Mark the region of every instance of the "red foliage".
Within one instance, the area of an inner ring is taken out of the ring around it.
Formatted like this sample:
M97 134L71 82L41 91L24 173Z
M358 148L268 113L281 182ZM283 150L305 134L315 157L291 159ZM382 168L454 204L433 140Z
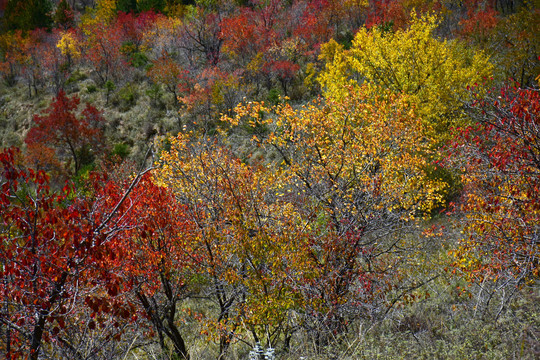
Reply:
M296 73L300 70L300 66L292 61L286 60L275 60L267 63L263 66L263 70L270 75L275 76L281 84L283 89L286 96L288 95L288 87L289 85L296 75Z
M402 4L402 1L386 0L376 0L374 1L370 1L370 11L366 23L366 27L371 28L369 27L393 23L394 29L400 28L406 24L409 16Z
M130 249L122 260L126 266L123 269L123 274L129 278L129 282L137 284L139 291L147 291L151 296L159 287L160 281L174 282L174 289L183 288L185 280L181 275L185 268L189 268L197 259L197 255L189 236L193 231L193 226L188 222L185 214L186 208L179 204L170 190L154 183L151 173L146 173L132 191L130 205L131 209L125 220L132 225L127 233L125 247Z
M127 13L119 12L114 25L113 25L119 33L122 42L130 42L138 51L143 39L144 33L153 26L159 15L152 11L147 11L136 15L131 12Z
M499 20L497 17L499 13L494 7L494 3L491 1L487 1L489 2L474 0L465 1L465 5L467 8L467 18L460 22L461 28L461 34L464 36L480 36L485 37L495 28Z
M177 304L187 296L187 284L195 266L200 260L192 238L193 224L188 221L185 214L186 208L178 203L170 190L156 184L149 171L134 182L128 182L124 180L106 181L107 185L103 192L104 208L110 208L121 202L121 195L129 192L133 184L128 200L123 202L117 211L122 215L115 218L116 227L125 230L110 242L115 254L99 259L96 265L105 270L100 276L105 279L103 285L106 290L106 295L89 294L84 301L96 313L106 312L123 319L129 319L136 310L140 317L147 320L147 326L157 333L170 339L179 358L185 358L187 353L186 346L174 320L177 315Z
M366 27L392 25L392 30L404 29L409 23L411 12L413 9L418 16L427 12L432 11L439 12L443 3L439 1L423 1L422 3L412 2L405 0L369 0L370 8L366 22Z
M258 26L255 20L254 14L252 10L244 7L239 14L224 18L221 23L221 36L224 42L223 45L226 51L237 54L241 56L254 56L258 51L263 51L265 47L264 43L261 43L261 34L258 30Z
M2 215L0 223L0 301L2 305L2 324L10 329L10 335L6 337L5 351L13 358L26 357L37 360L43 342L51 342L82 304L79 300L98 283L107 282L107 289L118 289L119 283L111 276L106 276L108 269L99 266L116 253L114 239L120 228L118 221L112 221L118 208L103 201L104 182L95 182L87 189L88 197L78 196L68 184L58 194L50 190L48 174L23 167L19 160L21 156L17 149L8 149L0 153L0 211ZM113 298L101 300L100 309L112 309Z
M478 100L474 105L479 112L476 117L480 125L462 130L461 137L456 141L454 155L462 155L467 163L467 172L463 175L464 189L464 199L462 209L470 216L466 219L465 234L469 237L462 242L458 255L462 258L473 259L465 268L467 272L482 280L487 277L514 279L519 283L540 277L540 264L537 259L540 252L538 235L540 220L540 93L536 90L510 88L503 88L498 97ZM457 267L465 267L459 261Z
M266 51L278 41L278 31L276 28L279 24L282 6L279 1L273 0L265 4L254 3L255 8L242 8L239 13L223 19L221 23L221 36L223 39L225 48L234 53L244 56L253 56L260 52L264 53Z
M147 74L153 82L164 85L169 92L172 93L176 101L178 96L182 96L188 93L192 87L188 71L184 69L167 54L164 54L156 60L152 62L152 67L147 72Z
M103 150L103 136L101 127L105 120L99 111L88 103L83 110L80 117L75 116L80 102L79 96L67 97L63 89L42 115L35 115L33 120L35 124L27 134L25 141L28 147L29 158L37 166L43 168L50 168L53 164L48 159L43 157L45 149L49 149L47 153L55 153L58 160L65 161L68 167L73 161L73 172L77 173L83 166L88 164L93 160L93 156Z
M93 68L100 82L104 84L112 78L116 78L122 74L126 75L126 70L128 64L122 51L122 46L125 39L122 32L118 27L107 25L103 23L97 23L89 28L89 33L86 45L86 57Z
M293 31L293 34L301 39L305 42L305 47L308 49L328 41L334 32L332 27L330 25L330 2L326 0L317 0L313 1L310 1L303 12L301 19Z

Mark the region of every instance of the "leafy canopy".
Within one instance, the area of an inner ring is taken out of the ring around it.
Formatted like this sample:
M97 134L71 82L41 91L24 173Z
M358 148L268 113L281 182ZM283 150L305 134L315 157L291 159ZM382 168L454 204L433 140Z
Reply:
M321 56L326 62L326 68L318 79L324 87L324 96L339 99L347 94L342 84L349 84L357 87L363 82L373 83L397 93L409 94L408 99L417 109L420 116L429 124L433 126L434 133L441 134L447 130L451 121L456 121L463 116L460 110L462 99L466 98L467 85L481 83L492 74L493 67L484 53L471 51L456 41L442 41L436 38L434 33L439 21L436 15L428 15L418 18L413 11L413 19L408 29L391 32L379 27L368 29L364 27L356 33L351 49L347 51L333 40L323 46Z

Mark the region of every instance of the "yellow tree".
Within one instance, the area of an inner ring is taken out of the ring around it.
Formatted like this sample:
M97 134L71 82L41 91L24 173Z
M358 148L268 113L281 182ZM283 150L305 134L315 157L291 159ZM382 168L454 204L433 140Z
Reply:
M103 24L109 25L115 18L117 13L116 8L116 0L98 0L94 9L89 9L81 18L81 29L87 36L91 36L93 28L98 25Z
M326 68L319 78L326 96L340 98L346 94L341 84L347 83L356 86L363 82L373 83L397 93L408 94L407 100L416 106L419 115L425 122L434 136L443 134L462 117L462 100L466 97L468 85L481 84L491 77L493 67L483 53L472 51L456 40L444 41L436 38L434 33L440 20L434 15L425 15L419 19L413 11L409 28L392 32L376 27L370 29L362 28L356 33L351 50L346 50L332 40L323 47L321 56L326 62Z
M56 46L60 51L66 58L68 66L71 66L73 62L80 59L82 55L82 44L78 34L73 31L69 31L62 32L61 36L56 45Z
M199 295L217 305L209 311L205 311L203 332L218 341L220 355L224 354L233 342L243 334L250 334L253 341L261 341L271 346L282 336L291 336L291 329L286 320L290 309L299 301L287 277L287 269L308 268L301 265L304 258L301 254L306 237L288 230L294 223L294 218L290 216L290 209L277 200L271 191L278 182L275 174L260 166L251 166L241 162L227 147L212 140L191 141L192 136L181 134L174 138L169 138L170 150L163 152L160 161L161 166L156 173L156 178L176 195L179 202L186 207L186 216L198 227L192 246L201 254L199 266L196 270L201 290Z
M363 85L359 86L343 86L339 91L343 96L322 100L296 111L288 104L270 108L263 103L252 103L237 106L234 117L222 117L232 125L249 129L254 143L264 148L266 153L278 159L273 166L280 180L276 194L292 207L302 226L309 230L306 252L310 271L301 276L290 276L298 281L303 300L301 313L303 317L302 325L315 337L315 343L323 347L331 334L342 332L352 314L368 315L369 311L385 303L389 290L408 286L407 281L395 281L403 277L398 270L403 258L398 249L404 248L403 238L396 235L412 229L414 218L430 212L440 201L439 191L446 186L443 182L430 179L424 174L433 141L424 136L427 126L416 114L407 97L392 94L378 87Z

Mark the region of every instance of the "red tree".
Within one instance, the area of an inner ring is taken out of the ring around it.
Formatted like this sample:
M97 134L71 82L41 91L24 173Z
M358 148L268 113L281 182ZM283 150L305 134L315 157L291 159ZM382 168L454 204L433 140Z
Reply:
M519 285L538 280L540 276L539 246L540 220L540 96L538 90L526 89L517 89L508 87L503 89L497 97L478 100L473 108L475 119L479 122L478 126L464 129L455 144L454 157L463 161L460 165L465 167L466 171L462 177L464 188L463 209L465 213L464 224L464 237L456 254L456 267L464 270L471 280L483 280L489 278Z
M103 133L101 127L104 122L104 118L96 108L89 104L83 109L81 118L75 115L81 100L77 96L67 97L64 91L60 91L58 95L42 115L35 115L33 120L35 125L28 133L25 139L30 159L38 166L49 168L59 161L65 161L67 168L73 166L72 170L74 174L78 173L84 166L92 163L96 154L100 153L103 149ZM51 156L45 157L45 153Z
M59 341L56 337L83 305L99 312L107 311L115 315L129 316L127 308L118 306L113 297L96 300L95 296L85 296L91 289L98 293L118 294L120 285L109 269L102 266L117 254L117 236L122 229L121 206L129 194L129 190L112 198L106 195L110 188L104 178L91 182L83 196L75 193L73 187L66 185L58 194L50 190L49 178L44 172L25 168L19 163L20 153L15 149L9 149L0 153L0 296L1 309L0 324L5 336L0 342L0 349L10 359L21 358L38 359L40 353L46 350L42 344ZM96 286L102 286L101 291L95 290ZM81 301L86 298L86 305Z
M122 52L122 45L124 40L122 31L117 27L101 22L88 26L87 33L86 56L87 60L93 68L100 84L104 84L109 80L117 78L121 74L126 75L127 63Z
M131 225L123 240L122 248L126 249L122 258L121 272L124 284L132 284L131 288L140 310L157 336L163 353L173 352L181 359L189 359L186 342L175 320L178 315L180 302L185 299L188 294L189 281L194 271L194 266L199 260L198 252L194 247L195 243L190 236L193 232L193 225L188 221L185 214L186 208L178 203L171 191L154 183L151 173L147 173L133 190L131 208L126 219ZM172 342L172 349L168 348Z

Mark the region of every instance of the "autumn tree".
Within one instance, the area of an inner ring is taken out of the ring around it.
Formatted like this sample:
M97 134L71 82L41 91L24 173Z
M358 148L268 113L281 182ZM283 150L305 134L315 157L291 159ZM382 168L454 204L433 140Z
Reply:
M127 62L122 51L122 45L123 39L121 31L113 24L117 16L116 7L116 0L99 0L95 8L86 12L81 18L80 28L86 37L84 48L86 49L85 54L85 59L93 69L99 83L104 86L108 81L112 81L117 79L117 75L123 70L127 69Z
M15 68L19 70L20 77L26 84L29 97L36 96L40 90L46 86L50 86L56 94L64 84L69 75L66 60L71 60L63 57L60 49L56 46L59 39L60 32L56 29L49 32L39 28L28 32L24 36L20 33L15 33L11 39L18 40L16 49L8 49L7 60L11 74L14 69L12 62L18 65ZM9 40L10 36L5 40Z
M269 62L263 65L263 70L271 76L276 78L280 84L283 90L285 96L289 96L289 88L295 77L297 72L300 70L300 66L291 61L287 60L277 60Z
M66 30L74 26L74 15L73 10L68 3L67 0L61 0L58 4L55 12L53 20L57 27L60 27Z
M471 110L477 125L462 129L461 135L454 143L452 162L463 168L464 193L462 203L464 235L459 248L454 252L456 268L462 270L470 280L480 283L484 281L494 281L504 286L509 284L514 288L537 282L540 272L538 236L539 232L540 146L539 120L540 108L540 96L537 90L506 87L499 92L484 98L480 96L476 99ZM501 313L510 296L502 304Z
M21 73L22 77L26 83L28 91L28 96L32 97L32 89L34 95L37 95L39 86L40 88L43 84L43 78L42 59L38 53L38 49L43 43L45 35L44 31L41 29L37 29L30 32L30 34L24 37L22 42L20 45L23 58L21 65Z
M70 69L73 65L78 63L82 57L83 50L82 47L83 43L80 31L71 30L59 33L59 37L57 41L56 46L60 51L65 58L65 66Z
M137 303L141 313L155 333L163 354L175 353L179 359L189 359L188 346L177 321L182 302L191 294L190 281L201 259L193 237L193 227L185 213L187 209L177 200L169 189L156 185L151 174L147 173L132 191L131 209L125 221L133 226L124 236L124 255L119 263L124 283L128 283L133 295L133 303Z
M51 32L46 34L36 46L35 53L39 54L39 59L41 75L45 86L52 90L53 94L58 94L65 86L68 79L71 74L71 66L75 64L80 57L80 48L77 48L77 44L76 40L77 36L75 31L67 32L63 32L58 29L53 29Z
M184 95L189 92L191 85L191 81L188 76L188 71L184 69L167 54L163 54L163 56L152 62L152 66L148 69L147 74L153 82L164 86L166 90L172 94L174 103L180 105L178 98L180 94Z
M414 16L410 11L414 11L423 14L427 13L431 11L440 12L442 7L448 13L452 12L444 6L452 3L453 2L445 3L434 1L417 0L415 1L399 0L395 1L389 0L373 0L369 2L366 24L367 28L376 27L391 31L406 28Z
M21 45L25 41L21 30L16 31L0 35L0 46L2 58L2 62L0 62L0 72L4 81L8 86L12 86L16 84L17 78L20 74L22 64L25 60L26 56L22 50Z
M430 152L430 140L422 136L426 126L408 104L408 98L387 93L381 88L364 85L359 87L343 86L341 97L332 97L295 111L289 104L270 108L260 102L237 107L235 118L223 118L232 124L251 127L252 141L277 156L277 171L282 175L279 185L283 196L288 198L291 205L302 218L307 229L312 229L308 250L312 268L317 270L318 276L305 278L304 299L305 327L312 330L317 344L323 347L332 331L343 331L351 310L362 306L362 299L375 305L379 296L386 297L399 273L401 257L396 249L407 247L399 236L386 236L404 231L412 224L415 217L428 213L441 199L438 191L446 185L440 181L427 178L425 172L427 162L425 154ZM388 268L396 269L390 275ZM377 282L377 287L373 288L371 284Z
M270 1L268 2L255 2L253 8L247 7L240 8L238 12L223 18L221 25L221 36L223 40L225 51L237 61L241 64L246 64L248 61L259 53L263 53L278 40L278 34L275 28L278 24L279 16L282 9L282 4L278 1Z
M249 266L246 257L251 235L255 236L260 226L260 218L261 214L257 214L257 208L252 208L250 201L252 196L262 196L249 187L258 185L252 183L252 175L249 168L238 161L227 149L213 144L208 139L191 143L186 135L180 135L175 139L171 139L171 151L162 155L163 166L157 174L158 181L169 188L178 198L181 204L186 207L186 214L196 226L195 235L196 245L204 255L202 263L197 268L206 278L207 286L200 295L206 296L217 304L217 312L208 314L205 320L207 324L206 329L218 341L220 354L224 354L234 340L241 324L240 305L245 294L241 285L242 274Z
M302 321L290 321L295 312L309 312L304 304L319 304L312 293L302 291L310 281L316 282L321 273L317 263L313 261L314 239L324 235L314 233L320 229L313 227L313 219L302 218L307 211L297 208L290 202L295 193L283 191L284 184L279 173L259 163L247 164L239 160L227 145L215 139L192 139L189 134L182 134L168 140L171 149L162 153L160 167L156 173L157 180L175 194L179 202L186 207L186 215L195 225L193 243L202 256L195 269L205 280L197 296L207 298L216 304L203 318L202 332L218 342L220 357L225 355L230 346L239 339L247 339L254 344L260 342L268 346L287 348L293 336L300 328Z
M86 59L93 69L98 81L102 86L110 80L114 80L118 79L120 73L126 74L128 63L122 51L123 38L122 33L114 24L108 24L103 21L100 21L86 25L83 29L87 37L85 46L86 50Z
M34 360L47 355L47 344L58 343L65 344L58 336L74 316L80 315L82 308L89 308L97 312L107 312L116 316L130 316L129 309L116 302L114 297L104 298L97 302L91 302L104 292L113 295L119 293L119 285L113 273L102 267L110 257L116 256L116 235L122 230L120 207L129 195L127 191L114 198L106 197L107 182L103 176L88 187L84 196L77 194L72 186L68 185L58 192L52 192L49 183L49 177L45 172L26 168L20 163L21 155L16 149L8 149L0 153L0 237L0 290L2 338L0 347L8 358L26 358ZM78 353L72 353L73 358L79 358ZM134 177L135 184L140 177Z
M124 43L130 43L130 45L134 47L134 50L138 51L140 50L145 32L149 31L154 24L159 15L152 11L147 11L139 14L127 13L120 12L118 15L114 25L117 28Z
M483 53L470 51L459 41L441 41L433 36L439 20L435 15L426 15L418 18L413 12L413 18L408 29L389 32L377 27L369 29L361 28L355 36L351 50L346 50L340 45L330 40L324 47L320 56L327 61L326 68L319 78L326 94L337 97L342 88L339 84L347 83L356 86L364 80L395 92L409 95L408 100L417 107L419 114L433 132L429 136L446 136L448 129L464 118L462 102L467 96L467 85L481 84L492 75L493 67Z
M198 6L183 25L183 32L181 48L187 54L187 58L193 61L197 64L209 65L214 66L219 63L221 54L223 40L221 36L221 12L211 12L199 7Z
M178 56L178 50L182 43L182 22L179 18L157 15L156 19L150 25L148 29L143 34L142 44L148 51L149 57L153 60L157 59L165 53L170 55L175 54ZM182 60L182 62L188 62L187 58ZM174 58L174 60L179 60L179 58Z
M250 9L242 8L238 14L233 14L223 19L222 22L221 37L223 38L224 42L223 46L225 53L234 58L241 63L245 63L260 50L260 45L256 38L262 35L257 30L256 18Z
M109 25L116 16L116 0L97 0L93 8L87 8L87 10L81 17L81 24L80 26L83 31L87 35L91 33L91 28L95 25L100 23L104 24Z
M204 68L195 76L191 75L189 87L183 87L183 92L179 95L178 100L186 109L188 118L192 124L201 129L212 130L217 125L220 114L225 113L230 113L232 109L241 99L243 94L241 89L239 76L237 72L227 73L218 67L210 66Z
M540 60L538 55L540 50L540 39L536 35L540 30L539 9L528 6L523 7L516 12L500 19L494 16L490 19L487 13L478 23L482 24L486 40L476 39L483 34L479 31L474 31L468 38L470 42L492 56L492 62L496 64L500 82L510 78L523 88L535 86L535 79L540 72Z
M69 97L61 90L58 95L42 115L35 115L33 119L35 124L26 135L25 141L28 147L28 156L38 167L47 169L57 161L64 162L66 169L72 174L76 174L85 166L89 165L93 162L96 155L103 151L103 135L102 128L104 120L101 114L96 108L87 103L79 118L77 115L80 100L77 96Z
M296 15L297 19L291 18L294 24L293 34L302 40L305 47L305 51L310 51L310 47L315 47L330 40L335 34L336 29L330 26L328 12L326 10L328 5L336 2L310 1L303 4L305 9L302 9L301 15Z

